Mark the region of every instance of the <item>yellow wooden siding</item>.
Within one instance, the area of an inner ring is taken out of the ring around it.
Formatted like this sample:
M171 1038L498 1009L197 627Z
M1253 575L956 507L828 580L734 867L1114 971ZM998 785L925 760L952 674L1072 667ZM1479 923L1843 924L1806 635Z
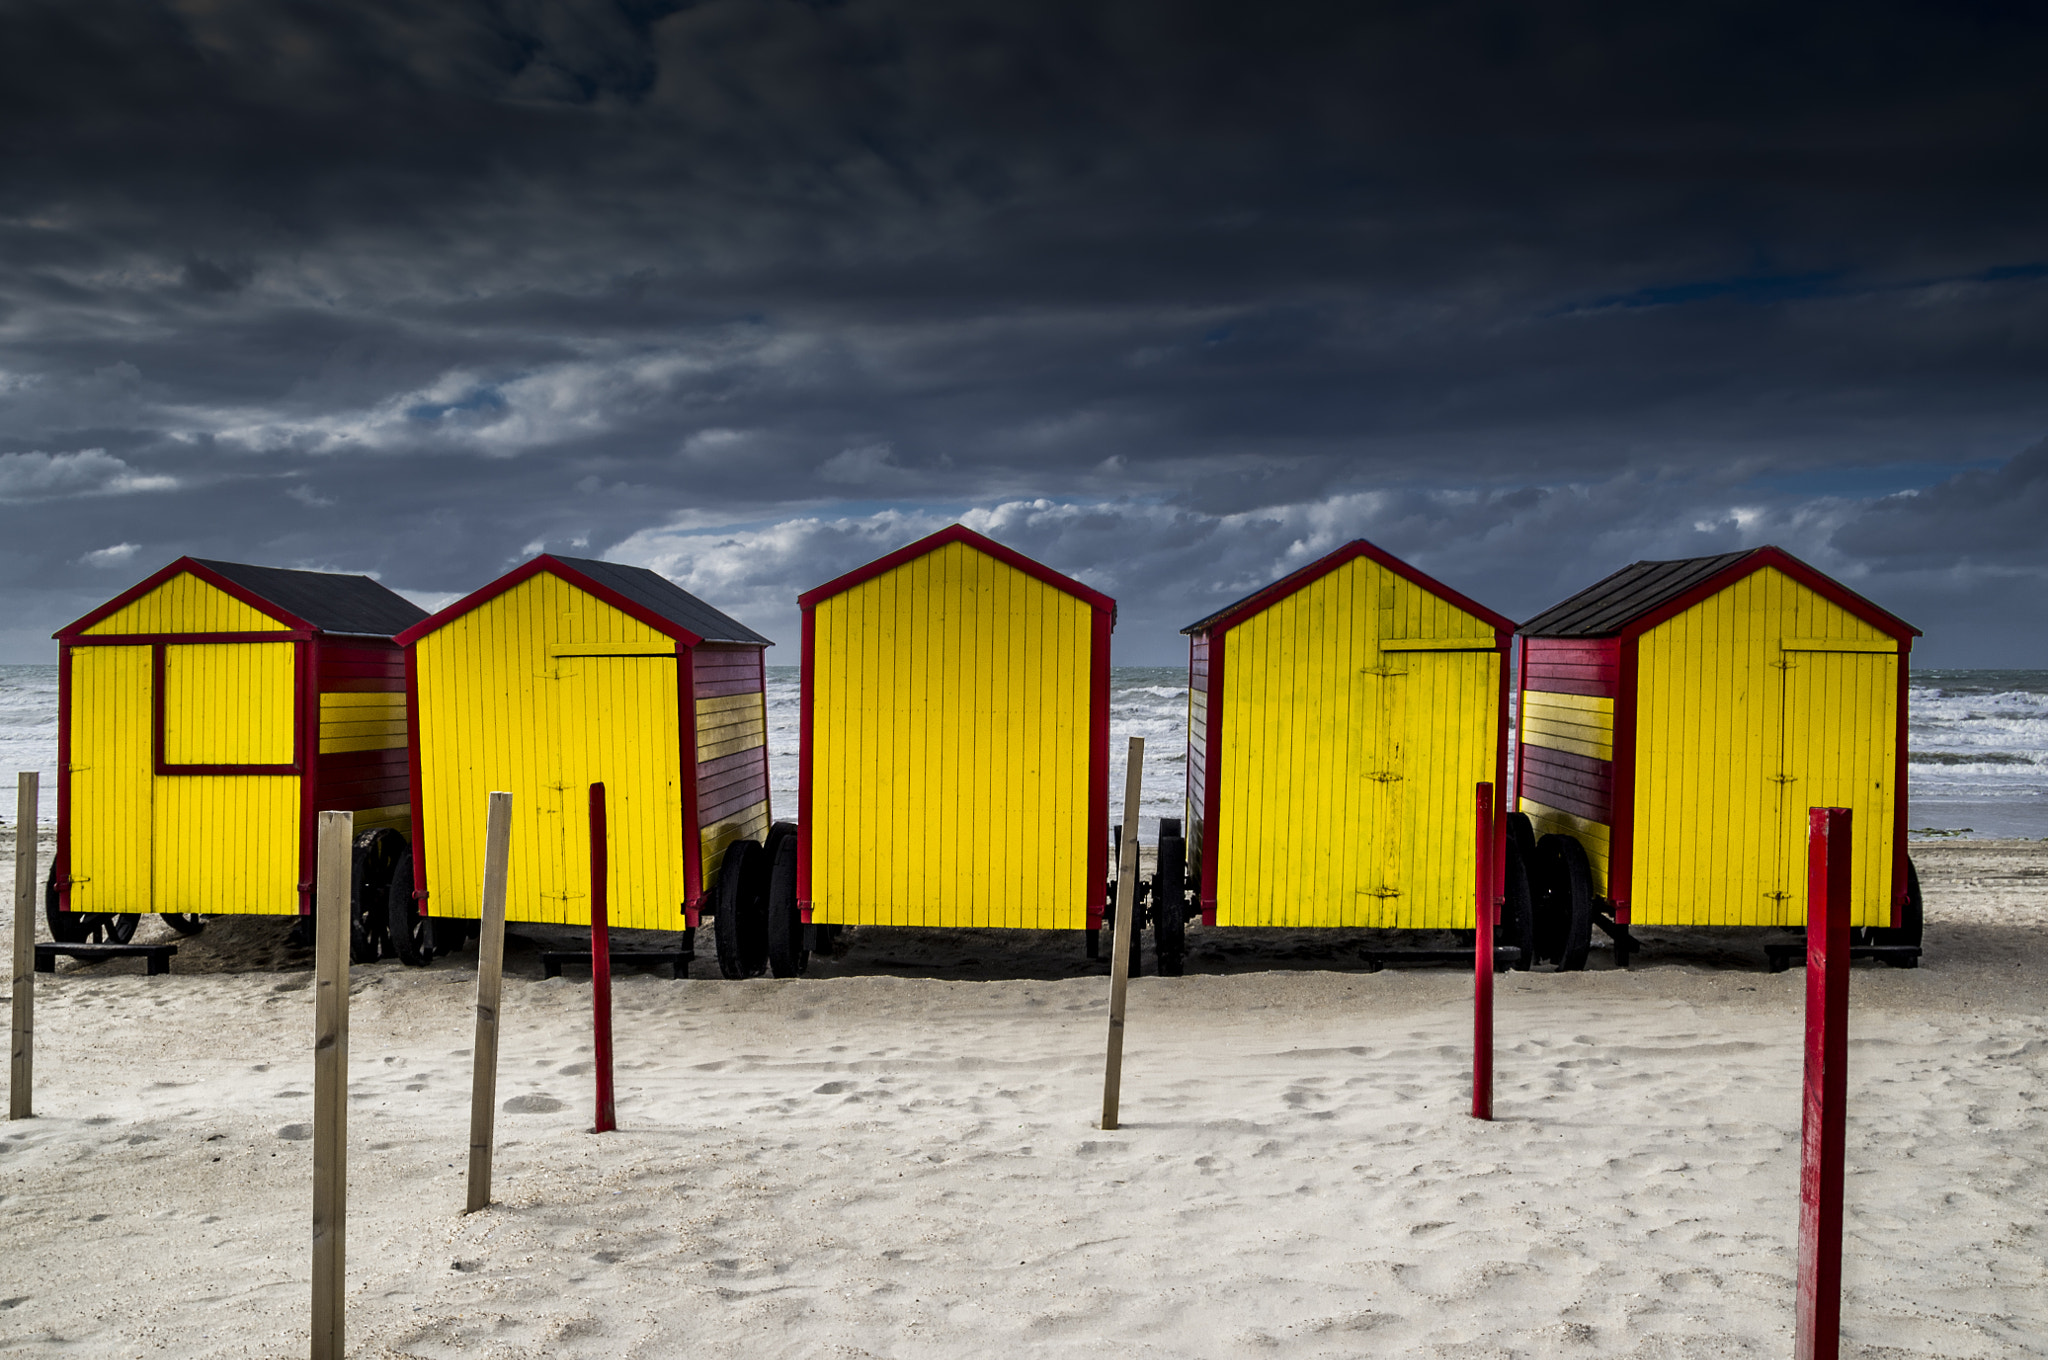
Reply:
M296 643L171 644L164 647L163 758L166 765L289 765L294 761L296 720Z
M73 678L70 830L75 910L290 914L298 910L300 780L293 776L209 775L154 775L151 722L153 660L150 647L79 647L70 652ZM289 643L219 648L248 652L290 651ZM208 667L187 665L182 674L203 677ZM260 745L225 748L237 752L269 750ZM251 702L259 710L269 702L260 696ZM171 647L172 653L203 649Z
M765 696L761 691L699 700L696 705L697 745L696 758L700 763L766 745Z
M1784 640L1886 643L1887 635L1776 570L1765 568L1643 634L1638 644L1638 718L1631 917L1642 924L1791 925L1805 920L1804 835L1807 808L1823 792L1854 810L1856 842L1873 856L1856 887L1856 924L1887 924L1891 859L1872 848L1891 845L1896 724L1896 658L1784 651ZM1838 764L1827 753L1838 748L1859 753Z
M550 574L542 572L421 639L414 648L419 695L421 786L413 791L423 824L433 915L478 916L486 799L492 789L513 792L514 824L507 893L508 919L584 925L589 922L588 783L607 783L610 876L609 921L621 927L679 930L685 883L680 787L679 714L673 640ZM631 656L549 655L551 645L620 644Z
M1852 924L1889 926L1896 772L1897 656L1812 650L1784 653L1785 714L1783 767L1790 811L1779 856L1781 885L1790 895L1794 921L1804 923L1806 910L1807 808L1844 806L1852 811Z
M1107 830L1090 824L1089 735L1093 611L1086 603L961 543L950 543L818 604L814 609L810 831L813 919L834 923L1071 929L1085 927L1088 904L1101 889L1087 882L1088 847Z
M1611 827L1544 804L1524 795L1519 801L1519 810L1530 818L1534 835L1539 839L1548 834L1563 834L1571 836L1579 842L1588 859L1592 891L1599 896L1607 896L1611 859Z
M1221 733L1211 735L1209 759L1221 761L1217 881L1219 925L1468 928L1473 925L1475 784L1495 778L1500 670L1491 626L1370 560L1359 557L1224 633ZM1469 639L1489 650L1383 649L1382 640Z
M770 802L764 800L700 830L700 871L703 885L714 885L726 851L735 841L751 839L764 844L770 824Z
M320 694L319 749L321 753L332 753L403 748L407 745L406 696L402 693L329 692Z
M143 912L154 911L151 864L153 650L147 646L76 647L70 651L70 803L68 821L72 909L79 911Z
M86 630L86 635L268 631L285 631L286 625L185 571Z
M1524 691L1520 709L1521 734L1523 742L1601 760L1613 760L1614 706L1613 698L1534 691Z
M156 779L153 814L155 910L162 912L234 914L294 914L299 908L301 780L293 775L167 775Z

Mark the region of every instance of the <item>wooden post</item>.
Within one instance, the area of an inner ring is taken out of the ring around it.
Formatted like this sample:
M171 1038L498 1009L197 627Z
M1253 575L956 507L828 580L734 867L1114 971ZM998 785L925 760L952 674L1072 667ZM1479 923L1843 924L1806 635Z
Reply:
M1493 787L1489 782L1476 785L1474 1012L1474 1040L1471 1117L1490 1121L1492 1117L1494 1038L1493 1016L1495 912L1493 874Z
M39 806L39 773L22 771L18 776L18 799L13 906L13 932L12 1033L9 1093L9 1120L29 1118L33 1113L33 972L37 879L37 821Z
M600 1133L616 1129L613 1078L610 971L608 936L608 861L605 786L602 782L590 785L591 949L593 984L593 1022L596 1111L593 1133Z
M1851 812L1840 808L1814 808L1809 811L1808 912L1806 942L1806 1020L1795 1351L1798 1360L1836 1360L1839 1350L1851 899Z
M353 813L322 810L319 814L316 883L314 1090L314 1177L311 1354L314 1360L343 1360L345 1311L347 1032L349 971L351 858Z
M490 1200L501 982L505 927L505 897L512 797L510 792L489 793L481 906L471 1122L466 1213L487 1208Z
M1144 739L1131 738L1128 747L1125 812L1119 866L1115 930L1112 949L1110 1007L1101 1128L1112 1131L1118 1128L1121 1068L1125 1021L1126 993L1135 932L1135 903L1139 858L1138 827Z

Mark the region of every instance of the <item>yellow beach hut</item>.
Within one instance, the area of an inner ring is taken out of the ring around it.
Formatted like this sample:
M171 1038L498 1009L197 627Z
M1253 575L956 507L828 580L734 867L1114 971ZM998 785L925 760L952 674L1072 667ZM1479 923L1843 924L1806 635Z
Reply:
M1100 929L1107 857L1109 645L1116 607L1110 597L957 524L799 596L803 630L799 832L774 868L769 924L776 939L800 943L796 923ZM801 967L799 951L784 943L782 966Z
M156 912L187 933L199 929L199 915L310 913L317 810L352 810L359 832L407 830L410 804L402 656L392 635L425 616L418 607L368 577L264 567L184 557L58 632L60 675L58 834L48 899L51 934L60 941L127 938L139 913Z
M705 894L735 846L758 846L770 829L763 658L770 641L649 569L543 554L402 633L411 705L416 813L411 875L424 910L433 918L476 918L480 912L484 811L489 790L511 791L514 822L506 899L508 920L589 925L589 785L605 784L609 838L609 921L615 928L659 930L695 929L706 908ZM719 929L722 967L741 967L726 955L739 913L727 911Z
M1634 563L1524 623L1514 833L1537 844L1538 953L1582 968L1593 923L1613 934L1625 964L1630 925L1790 926L1804 923L1807 808L1836 805L1852 810L1854 925L1880 944L1919 945L1919 895L1905 846L1906 691L1913 627L1778 547L1706 557Z
M1363 539L1354 541L1182 630L1190 638L1186 866L1205 925L1470 929L1475 926L1474 786L1485 781L1504 792L1508 651L1515 624ZM1178 961L1181 922L1172 908L1182 900L1178 841L1163 829L1152 916L1163 972ZM1500 944L1516 944L1516 922L1506 922Z

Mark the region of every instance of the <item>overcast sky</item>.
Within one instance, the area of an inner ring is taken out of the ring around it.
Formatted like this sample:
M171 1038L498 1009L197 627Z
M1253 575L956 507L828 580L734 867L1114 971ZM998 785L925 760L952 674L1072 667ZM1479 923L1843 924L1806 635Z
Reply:
M0 662L53 660L49 632L182 553L371 574L431 606L548 549L651 565L797 652L796 593L957 518L1118 597L1120 663L1184 662L1180 626L1351 538L1363 535L1519 619L1626 563L1778 542L1924 628L1923 665L2048 665L2048 29L2030 4L1212 4L943 0L713 0L709 3L0 2Z

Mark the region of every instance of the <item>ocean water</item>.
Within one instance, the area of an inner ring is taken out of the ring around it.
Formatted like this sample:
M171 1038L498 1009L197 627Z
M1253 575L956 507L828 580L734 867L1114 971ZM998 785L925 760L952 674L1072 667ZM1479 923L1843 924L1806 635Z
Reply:
M1909 698L1909 829L1921 836L2048 837L2048 671L1926 670L1915 672ZM1140 837L1150 843L1161 817L1182 816L1185 779L1186 672L1183 668L1118 667L1112 670L1111 717L1112 819L1120 821L1126 745L1131 736L1145 738ZM58 674L53 666L0 666L0 775L35 769L42 774L41 821L54 822ZM797 755L800 716L798 667L769 667L767 700L772 796L777 816L793 819L797 805ZM14 820L13 781L0 791L0 822Z

